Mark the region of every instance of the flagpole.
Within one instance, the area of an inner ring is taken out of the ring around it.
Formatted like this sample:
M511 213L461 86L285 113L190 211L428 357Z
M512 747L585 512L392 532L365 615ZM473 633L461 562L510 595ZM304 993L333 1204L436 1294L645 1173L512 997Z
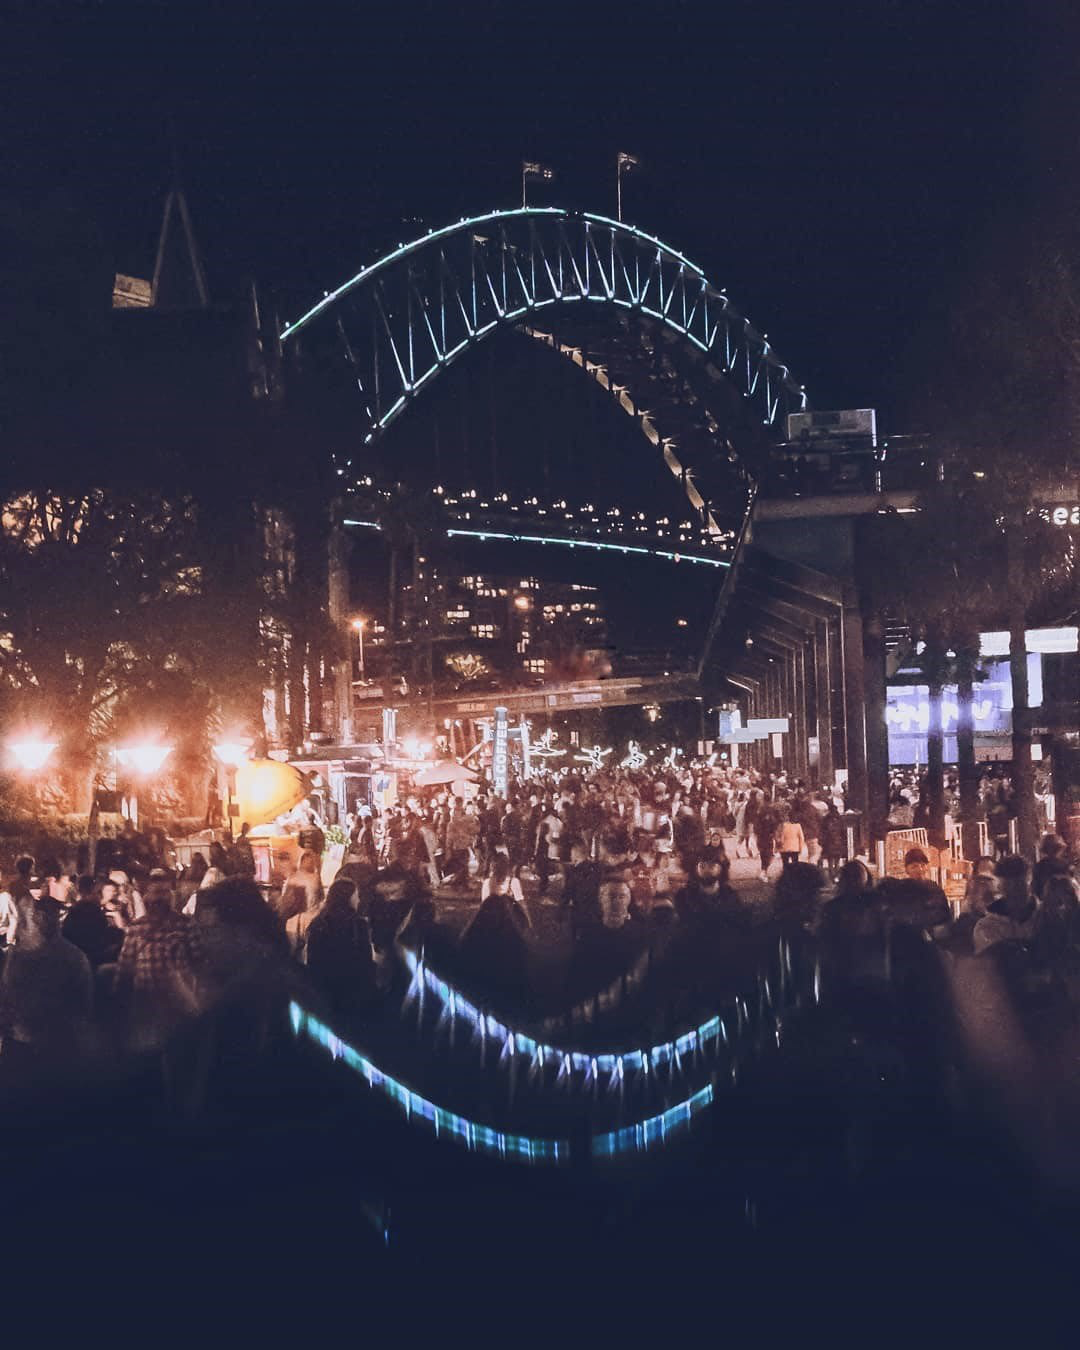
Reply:
M526 194L526 169L523 163L522 170L522 209L525 209L527 205Z
M623 164L621 158L617 158L617 219L621 224L622 218L621 191L621 181Z

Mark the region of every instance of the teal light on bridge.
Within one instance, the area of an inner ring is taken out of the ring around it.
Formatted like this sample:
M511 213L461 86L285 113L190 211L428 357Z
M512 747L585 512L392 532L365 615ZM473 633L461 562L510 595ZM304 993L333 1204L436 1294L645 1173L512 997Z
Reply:
M731 568L730 561L702 555L620 543L610 543L566 537L455 528L447 528L447 536L471 538L483 541L491 540L523 543L550 544L567 547L647 556L677 563L683 562L721 568ZM382 529L378 522L366 520L345 519L343 523L348 527Z
M683 562L730 569L730 561L700 555L618 543L608 543L564 537L522 534L484 530L471 530L451 528L447 530L447 535L475 538L482 541L493 540L528 543L553 544L575 548L609 551L624 554L636 554L659 558L677 563Z

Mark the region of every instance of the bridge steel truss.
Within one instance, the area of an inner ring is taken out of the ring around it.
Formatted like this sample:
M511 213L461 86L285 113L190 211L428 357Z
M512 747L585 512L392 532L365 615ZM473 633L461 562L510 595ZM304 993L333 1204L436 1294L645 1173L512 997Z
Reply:
M744 481L752 481L771 440L766 429L782 424L786 413L807 407L806 394L768 342L692 262L663 242L631 226L598 215L541 207L499 211L467 219L400 246L338 287L280 333L285 349L302 365L315 362L324 372L331 367L353 388L358 415L358 445L374 442L442 371L500 326L520 328L572 359L609 390L661 452L699 514L718 532L708 496L731 482L708 472L711 463L738 464ZM578 335L565 336L575 316L605 312L603 355L590 358ZM718 390L744 405L738 430ZM706 492L694 485L700 473Z

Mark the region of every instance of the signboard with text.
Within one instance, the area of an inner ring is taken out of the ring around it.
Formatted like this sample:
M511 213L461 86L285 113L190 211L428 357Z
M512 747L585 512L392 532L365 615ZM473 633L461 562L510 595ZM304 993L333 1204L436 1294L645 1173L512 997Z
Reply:
M508 796L508 713L506 707L500 706L495 709L492 761L492 772L494 789L497 795L504 797Z

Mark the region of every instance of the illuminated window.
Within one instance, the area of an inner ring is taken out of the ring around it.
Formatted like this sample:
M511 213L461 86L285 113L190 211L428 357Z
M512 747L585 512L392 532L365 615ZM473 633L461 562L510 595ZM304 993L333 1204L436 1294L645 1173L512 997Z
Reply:
M546 672L547 664L545 660L540 658L530 658L524 662L524 667L528 672L533 674L542 675Z
M471 634L480 639L493 640L496 636L496 626L492 624L474 624L471 628Z
M446 610L446 616L447 620L468 620L471 616L471 610L463 608Z

